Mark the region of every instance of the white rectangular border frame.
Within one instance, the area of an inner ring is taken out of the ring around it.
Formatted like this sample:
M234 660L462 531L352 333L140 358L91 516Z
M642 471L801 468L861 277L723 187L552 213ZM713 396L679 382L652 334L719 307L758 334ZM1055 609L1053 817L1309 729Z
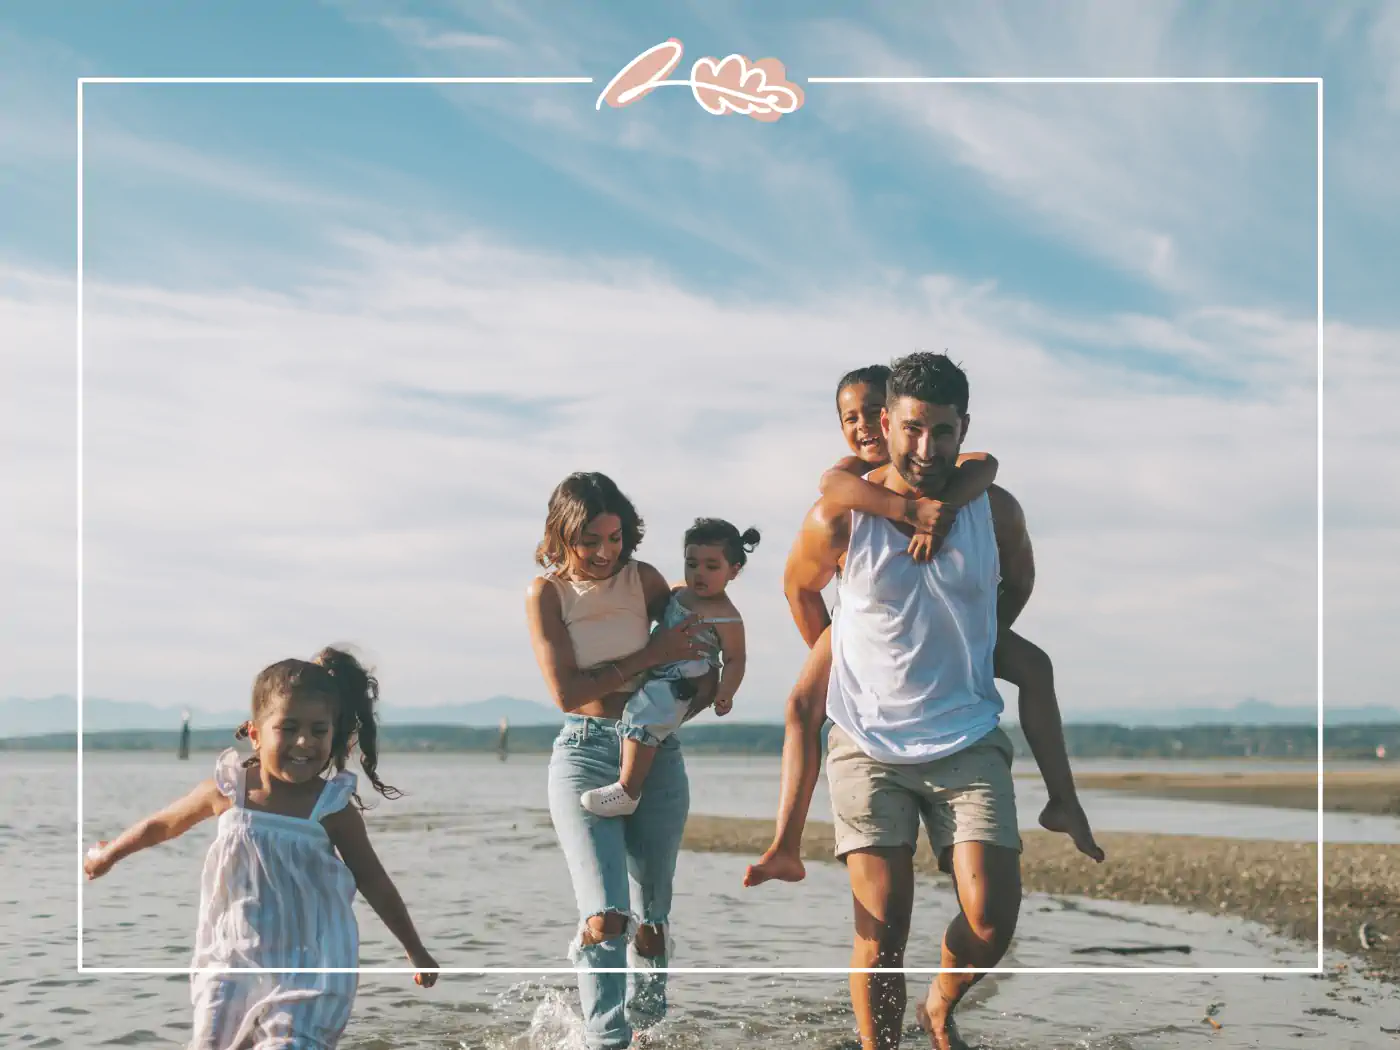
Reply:
M1313 967L1093 967L901 968L897 970L820 967L667 967L666 973L811 974L847 975L856 971L930 975L945 972L1026 974L1219 975L1324 974L1324 759L1323 585L1324 581L1324 462L1323 458L1324 278L1324 79L1317 77L808 77L807 84L853 85L934 84L1115 84L1314 85L1316 89L1317 150L1316 167L1317 388L1317 802L1318 806L1317 959ZM84 90L86 85L295 84L367 84L467 85L480 84L566 85L593 84L590 77L85 77L77 79L77 140L76 203L77 225L77 425L77 685L77 971L81 974L125 974L186 975L203 972L264 972L414 974L413 967L302 968L296 969L85 966L83 960L84 838L83 805L84 745L83 463L84 359ZM440 967L441 974L576 974L575 967Z

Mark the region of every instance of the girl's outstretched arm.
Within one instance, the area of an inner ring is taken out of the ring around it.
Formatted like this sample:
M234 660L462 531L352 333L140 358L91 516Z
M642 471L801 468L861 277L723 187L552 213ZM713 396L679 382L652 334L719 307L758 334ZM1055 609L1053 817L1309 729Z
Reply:
M714 703L715 714L719 716L727 715L732 708L734 698L743 679L746 667L746 640L743 622L714 625L721 641L722 667Z
M198 784L189 794L156 813L141 820L110 842L101 842L89 852L84 861L84 869L89 879L95 879L109 871L114 864L135 852L178 837L203 820L216 816L229 807L229 800L219 790L212 778Z
M437 971L438 964L422 943L409 916L408 910L391 878L384 869L370 841L362 815L353 805L323 817L322 822L334 846L355 878L358 890L405 949L412 964L426 971ZM437 972L421 972L415 975L415 981L423 987L430 987L438 980Z

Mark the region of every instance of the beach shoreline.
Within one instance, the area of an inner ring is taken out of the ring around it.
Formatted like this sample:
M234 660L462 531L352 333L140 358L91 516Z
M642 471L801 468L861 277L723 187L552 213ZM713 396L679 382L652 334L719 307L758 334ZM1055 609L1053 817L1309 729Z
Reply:
M1258 771L1211 773L1180 773L1165 771L1110 773L1089 772L1076 774L1075 781L1080 790L1104 790L1166 799L1266 806L1317 811L1318 803L1316 769L1284 772ZM1329 812L1400 816L1400 768L1381 768L1374 770L1329 771L1324 774L1323 810Z
M1099 834L1098 838L1109 858L1100 866L1079 855L1065 836L1039 831L1023 832L1022 876L1025 892L1167 906L1255 921L1284 936L1313 944L1317 939L1317 849L1315 844L1120 832ZM1400 845L1328 844L1324 851L1324 945L1355 958L1358 971L1400 984ZM687 825L682 848L694 851L732 853L755 861L772 841L773 821L692 815ZM827 822L808 822L803 842L804 861L834 863L832 826ZM915 864L920 874L940 876L926 841L921 841ZM1365 922L1371 947L1363 948L1358 933Z

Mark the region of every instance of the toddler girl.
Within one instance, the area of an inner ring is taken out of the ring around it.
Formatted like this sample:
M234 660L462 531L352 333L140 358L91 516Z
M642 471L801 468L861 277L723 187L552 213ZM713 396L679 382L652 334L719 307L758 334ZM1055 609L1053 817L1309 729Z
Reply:
M737 577L760 538L757 528L742 532L725 520L700 518L684 535L685 585L674 588L657 630L671 627L693 616L706 625L693 636L709 649L705 657L656 667L628 702L617 728L623 738L620 780L614 784L584 792L579 798L585 809L601 817L626 816L636 811L657 747L681 725L695 692L691 681L721 668L714 704L716 715L728 715L745 671L745 637L742 619L726 593L727 585Z

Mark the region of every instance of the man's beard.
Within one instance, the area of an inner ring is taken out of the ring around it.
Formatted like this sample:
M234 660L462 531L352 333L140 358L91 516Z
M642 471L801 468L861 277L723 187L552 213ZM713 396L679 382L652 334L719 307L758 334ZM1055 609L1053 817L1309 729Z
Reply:
M950 471L949 466L940 461L933 474L921 475L912 473L912 459L894 460L895 470L906 483L923 497L930 498L935 497L945 487Z

